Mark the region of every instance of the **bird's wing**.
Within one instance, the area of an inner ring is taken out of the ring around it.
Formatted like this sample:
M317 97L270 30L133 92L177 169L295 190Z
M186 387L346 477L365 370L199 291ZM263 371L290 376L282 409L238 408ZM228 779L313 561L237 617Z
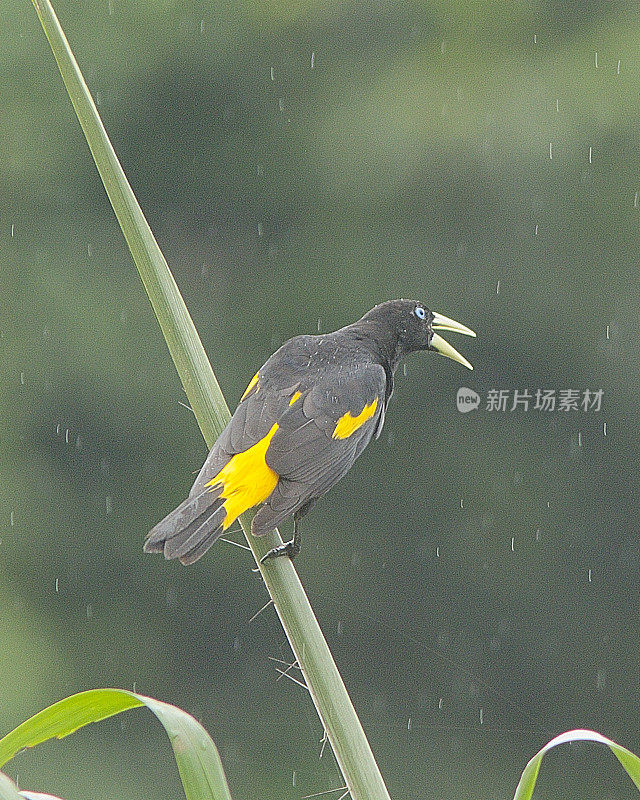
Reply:
M243 510L262 501L271 491L278 479L264 462L264 453L277 427L277 421L289 407L292 398L297 397L298 374L309 375L307 347L301 349L298 342L288 343L282 348L279 356L271 359L261 368L248 385L233 416L212 448L187 498L150 531L145 544L146 552L163 552L166 558L178 558L187 565L200 558ZM224 475L225 469L236 455L238 462ZM210 483L219 476L215 486ZM229 495L223 493L228 487Z
M231 419L213 446L190 491L190 497L194 497L203 491L206 485L236 454L244 452L268 435L272 427L288 409L291 398L301 385L301 381L309 376L308 366L312 350L311 337L300 336L290 340L271 356L250 381Z
M329 490L350 468L375 433L379 432L384 416L386 377L383 367L376 363L347 367L336 366L323 372L283 413L265 455L267 465L280 476L276 487L256 516L252 530L257 534L268 532L286 517L310 504Z

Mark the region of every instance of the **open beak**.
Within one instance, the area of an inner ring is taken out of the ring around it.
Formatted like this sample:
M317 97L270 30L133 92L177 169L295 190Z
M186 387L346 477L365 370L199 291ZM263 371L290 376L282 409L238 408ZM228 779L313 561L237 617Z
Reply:
M440 353L440 354L460 363L472 371L474 367L454 348L443 338L434 332L430 344L430 349ZM442 330L455 332L474 337L476 336L475 332L469 328L457 322L433 311L432 330Z

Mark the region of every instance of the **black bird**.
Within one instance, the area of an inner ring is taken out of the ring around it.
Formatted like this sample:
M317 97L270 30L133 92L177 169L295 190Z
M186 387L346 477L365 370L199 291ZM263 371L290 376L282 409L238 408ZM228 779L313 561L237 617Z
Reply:
M374 435L377 439L382 429L387 405L393 391L395 370L406 355L419 350L433 350L472 369L472 365L434 330L445 330L475 336L474 331L411 300L394 300L377 305L356 322L329 334L296 336L283 344L256 373L246 389L233 416L213 446L191 490L188 498L149 532L143 549L147 552L158 552L189 565L199 559L243 511L262 503L252 522L251 532L258 537L267 534L287 518L294 516L294 539L268 552L261 560L284 555L294 558L300 549L299 519L348 471Z

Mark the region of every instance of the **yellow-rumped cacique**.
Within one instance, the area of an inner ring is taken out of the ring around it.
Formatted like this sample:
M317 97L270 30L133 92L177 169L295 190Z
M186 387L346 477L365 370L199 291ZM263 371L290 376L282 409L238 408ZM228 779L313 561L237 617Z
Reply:
M441 330L476 336L470 328L430 310L419 301L393 300L377 305L356 322L329 334L295 336L283 344L263 365L249 383L233 415L212 448L187 498L147 534L144 551L161 553L189 565L198 560L244 511L260 504L251 524L252 535L264 536L289 517L294 517L294 539L268 552L263 559L286 555L292 558L301 550L298 522L329 489L344 476L373 437L379 437L393 390L395 370L406 355L421 350L435 351L472 369L472 365L435 331Z

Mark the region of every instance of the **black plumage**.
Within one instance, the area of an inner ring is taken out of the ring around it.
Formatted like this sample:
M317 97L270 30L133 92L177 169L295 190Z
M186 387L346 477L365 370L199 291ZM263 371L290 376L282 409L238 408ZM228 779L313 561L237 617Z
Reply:
M201 557L242 511L261 502L250 529L254 535L265 535L291 515L294 519L294 540L266 554L295 556L300 547L296 523L350 468L371 439L380 435L387 406L393 391L394 374L402 358L413 351L432 349L470 366L434 329L454 330L471 335L476 335L460 324L429 311L419 301L397 300L378 305L355 323L329 334L296 336L285 343L267 360L247 389L234 414L212 448L186 500L151 530L145 543L145 552L161 552L188 565Z

